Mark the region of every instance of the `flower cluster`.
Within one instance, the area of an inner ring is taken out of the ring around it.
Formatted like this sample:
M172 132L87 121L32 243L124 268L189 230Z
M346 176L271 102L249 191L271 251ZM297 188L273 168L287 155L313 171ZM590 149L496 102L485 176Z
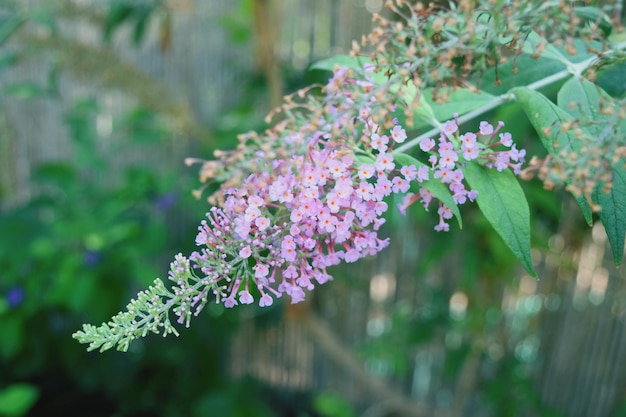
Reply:
M310 138L306 153L272 161L266 160L265 166L257 166L259 172L249 175L238 187L224 190L225 200L222 208L212 208L199 229L196 242L202 249L192 254L190 259L201 275L216 283L214 289L215 297L227 307L252 303L258 291L260 306L270 306L275 298L287 293L293 303L304 300L305 292L332 279L325 269L343 261L350 263L368 255L374 255L388 245L388 239L381 239L378 235L379 228L385 221L382 216L388 208L385 198L395 193L407 193L411 181L416 178L414 167L397 167L391 152L393 144L406 140L406 132L399 124L386 134L372 133L368 147L361 149L368 163L361 163L352 151L338 144L326 135ZM368 123L370 130L377 127Z
M517 172L525 154L512 144L510 135L484 122L477 133L459 134L458 118L445 123L437 143L429 138L420 142L422 162L394 150L407 140L407 132L394 116L396 108L389 98L390 85L376 82L371 67L357 69L337 68L323 91L325 95L321 100L304 95L306 103L289 102L281 109L287 117L262 135L252 133L240 136L240 145L233 151L217 151L215 160L202 162L201 175L202 181L220 180L219 190L209 198L213 206L199 227L196 242L199 248L187 258L179 254L171 265L169 279L174 283L170 292L159 279L128 306L128 310L99 327L86 325L75 337L94 348L107 349L116 343L123 351L134 338L162 329L164 334L177 333L169 321L169 311L173 311L179 324L189 326L191 317L199 314L211 297L228 308L257 302L260 307L270 306L285 293L294 304L303 301L308 291L332 279L327 269L342 262L350 263L379 252L390 242L379 235L391 195L406 195L401 211L418 200L427 208L432 200L442 196L433 194L431 185L437 184L453 197L439 203L437 232L450 230L446 220L453 216L453 206L474 200L477 193L464 186L463 168L466 163L478 163L501 170L511 167Z
M427 182L440 182L446 186L453 198L447 203L458 205L475 199L478 193L465 187L463 169L466 163L478 163L500 171L511 168L518 174L526 152L517 150L509 133L501 132L502 122L495 127L486 122L481 123L478 132L460 134L458 117L445 123L437 142L428 138L419 143L425 163L398 164L394 160L394 148L407 140L407 134L396 118L387 118L394 110L380 93L381 87L374 82L371 65L356 71L343 67L336 67L333 76L325 87L324 118L312 123L316 118L315 107L311 105L312 114L293 129L267 133L263 141L249 141L244 135L238 154L219 153L221 160L203 164L203 177L209 169L231 179L221 187L219 207L212 207L199 228L196 243L202 248L190 256L192 269L208 283L217 301L229 308L239 304L252 304L258 296L259 306L272 306L274 299L286 293L294 304L305 299L305 292L332 279L326 269L342 262L350 263L366 256L376 254L388 245L388 239L382 239L378 233L388 208L387 197L393 194L406 194L400 209L404 213L409 205L419 201L426 209L435 197L427 186ZM446 221L454 215L450 207L439 200L437 231L449 231L449 225ZM187 308L176 311L180 322L190 315L192 306L203 305L204 293L188 301ZM178 283L177 292L185 293L184 283Z
M496 127L485 121L480 122L478 133L468 132L460 135L458 118L456 114L454 120L449 120L444 124L437 142L430 138L423 138L419 144L420 149L428 156L428 162L430 166L424 165L417 170L416 176L420 182L432 178L438 180L447 185L455 204L460 205L470 201L474 201L477 195L477 191L467 189L464 183L463 167L471 161L477 161L488 168L493 168L500 171L510 168L518 176L521 172L521 167L525 160L525 150L518 150L512 140L511 134L507 132L500 132L504 122L499 122ZM407 194L398 208L402 213L406 213L406 209L414 203L420 201L427 210L433 198L433 194L426 188L422 187L419 192ZM453 217L452 209L439 201L438 213L440 222L435 226L435 231L449 231L449 224L445 221Z

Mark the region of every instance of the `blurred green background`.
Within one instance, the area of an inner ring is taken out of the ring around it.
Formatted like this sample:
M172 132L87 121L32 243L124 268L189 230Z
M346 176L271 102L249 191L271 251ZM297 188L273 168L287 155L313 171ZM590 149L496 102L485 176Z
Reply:
M348 51L351 41L370 31L370 13L381 10L382 0L283 0L0 1L0 416L318 416L322 417L381 416L626 416L626 282L623 270L614 268L601 227L587 228L569 195L545 191L537 182L524 183L532 211L534 256L540 280L529 278L475 208L464 209L464 230L439 235L432 230L436 215L416 208L406 217L391 214L386 229L393 245L377 259L334 270L335 281L317 290L306 305L227 310L211 304L179 338L149 337L133 344L129 352L89 353L70 336L83 324L106 321L155 278L164 276L176 252L191 253L197 226L208 206L205 201L192 198L191 191L199 186L195 170L183 166L185 156L210 157L214 149L233 147L238 133L264 128L263 118L285 93L324 79L329 74L306 70L310 62ZM509 105L488 116L491 123L502 119L531 155L543 152L518 107Z

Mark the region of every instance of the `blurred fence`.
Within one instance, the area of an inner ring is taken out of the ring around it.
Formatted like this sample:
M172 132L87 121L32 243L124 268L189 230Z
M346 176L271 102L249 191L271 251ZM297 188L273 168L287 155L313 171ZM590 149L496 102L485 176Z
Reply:
M542 400L571 416L607 416L626 395L626 321L626 280L623 270L612 267L602 233L595 227L591 236L570 260L564 239L556 234L550 251L537 261L545 277L539 283L522 276L519 287L503 288L501 308L505 315L500 339L477 338L478 354L468 359L459 377L448 380L442 377L446 348L454 334L438 334L428 343L406 353L408 372L390 383L413 400L442 415L489 415L471 395L482 375L489 374L492 363L508 352L529 363ZM104 77L99 84L85 81L93 70L86 62L73 73L64 73L60 80L60 98L36 98L28 101L6 98L1 114L0 171L2 184L13 201L25 200L33 193L28 184L32 167L43 161L69 157L71 149L62 121L70 103L85 95L98 98L105 105L97 125L106 147L107 125L119 109L144 100L153 105L168 106L177 121L195 120L209 126L240 99L237 87L255 66L253 42L234 47L221 19L237 13L236 4L229 0L171 2L176 6L171 23L171 46L164 50L155 33L135 48L128 40L130 33L121 31L110 48L100 42L100 29L87 19L61 28L75 35L77 45L60 45L58 49L78 47L80 43L94 46L100 54L115 53L152 78L137 78L138 82L162 82L161 96L142 97L111 89ZM278 388L291 391L326 390L339 392L362 408L381 402L357 373L346 373L351 365L330 357L328 348L323 349L298 317L298 309L287 309L288 320L261 327L253 320L245 320L233 344L229 365L235 376L251 374ZM417 292L414 272L423 244L415 227L407 223L392 245L377 261L368 261L340 273L359 278L349 287L337 280L317 296L314 308L345 346L357 347L388 332L393 306L425 302ZM381 0L274 0L270 5L278 28L275 50L282 65L302 69L315 59L348 52L352 39L358 39L370 29L370 12L382 8ZM451 262L420 279L450 295L450 314L462 314L468 298L454 290L454 277L462 267ZM155 164L180 164L194 142L183 141L181 137L147 155L123 156L153 159ZM6 72L0 81L2 85L25 80L46 83L51 62L43 62ZM389 377L389 364L372 359L366 362L367 369L379 377ZM508 336L519 328L535 328L535 336L518 339ZM100 77L113 76L119 63L112 62L110 68L99 68ZM99 3L83 1L79 5Z

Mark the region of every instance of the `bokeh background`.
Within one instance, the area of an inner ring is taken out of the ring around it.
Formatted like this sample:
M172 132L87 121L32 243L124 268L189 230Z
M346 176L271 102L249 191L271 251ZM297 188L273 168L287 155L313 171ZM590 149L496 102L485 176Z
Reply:
M182 164L186 156L210 158L214 149L234 147L237 133L264 128L264 116L290 91L328 78L328 73L307 70L311 62L348 51L352 41L371 30L371 13L382 11L382 0L0 0L0 416L172 417L221 416L367 417L400 416L626 416L626 275L613 265L602 227L587 227L570 195L545 191L539 182L523 183L532 210L533 256L540 280L529 277L476 209L464 208L464 229L440 235L432 230L436 215L416 208L407 218L391 213L385 230L393 244L376 259L333 270L334 281L316 290L305 304L261 309L249 305L229 311L211 304L179 338L154 336L135 342L128 352L89 353L70 336L85 322L97 324L108 319L156 277L164 277L176 252L191 253L196 229L208 206L191 196L199 186L195 170ZM511 104L488 116L490 122L502 120L530 154L543 152L519 108Z

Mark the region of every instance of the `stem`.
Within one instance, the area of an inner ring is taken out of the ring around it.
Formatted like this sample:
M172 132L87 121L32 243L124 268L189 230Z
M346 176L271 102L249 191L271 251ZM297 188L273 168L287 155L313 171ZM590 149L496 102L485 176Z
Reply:
M533 90L537 90L562 80L570 75L581 76L583 72L599 59L594 56L581 62L573 64L567 65L567 69L561 71L527 85L526 88ZM478 117L496 108L505 103L513 101L515 98L511 89L506 93L496 97L490 102L478 108L459 117L459 125ZM423 139L432 137L440 133L440 128L435 127L395 148L396 152L405 152L417 146ZM606 52L605 56L620 50L626 49L626 42L622 42L614 46L613 50Z

